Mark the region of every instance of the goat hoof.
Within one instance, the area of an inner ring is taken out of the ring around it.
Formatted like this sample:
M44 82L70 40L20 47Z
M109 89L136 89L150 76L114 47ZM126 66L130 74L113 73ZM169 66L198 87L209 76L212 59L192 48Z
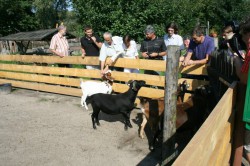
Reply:
M144 136L142 135L138 136L142 139L144 139Z
M131 128L133 128L133 126L131 124L127 125Z
M99 126L100 126L100 123L99 122L95 123Z
M149 148L150 151L154 151L155 150L154 146L150 145Z
M92 128L96 130L97 129L96 126L92 126L94 127Z
M127 131L128 129L127 125L126 127L125 125L124 130Z

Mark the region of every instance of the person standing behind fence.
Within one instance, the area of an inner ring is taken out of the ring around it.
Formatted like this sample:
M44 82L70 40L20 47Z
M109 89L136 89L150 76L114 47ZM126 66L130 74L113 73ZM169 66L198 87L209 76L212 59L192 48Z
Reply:
M183 38L179 35L178 34L178 26L173 22L167 25L165 29L167 34L165 35L164 36L164 42L166 46L166 47L170 45L180 46L180 49L184 49L183 42ZM163 57L166 62L166 56Z
M101 74L103 74L108 70L110 65L119 57L117 56L121 56L124 54L124 50L122 44L123 42L121 37L117 36L112 37L112 34L108 32L105 32L103 36L104 38L104 42L101 48L99 58L101 66ZM110 61L106 63L108 64L105 67L105 63L106 59L108 56L111 57ZM118 68L110 67L111 70L118 70L120 71L122 69Z
M82 58L84 58L86 56L99 56L100 50L101 46L102 48L102 43L99 37L93 33L93 30L91 26L86 26L84 29L85 36L81 38L81 44ZM99 66L91 65L86 65L86 68L89 69L99 69Z
M233 28L232 25L229 25L223 28L223 37L225 38L225 42L224 40L222 47L223 48L229 49L229 54L232 56L238 56L242 59L246 58L245 57L245 55L244 48L245 50L245 45L241 39L241 37L240 35L235 33Z
M204 64L208 63L209 59L209 57L211 54L215 49L214 43L214 39L211 37L205 35L204 33L204 29L198 26L196 27L195 27L192 33L192 40L191 40L189 45L188 52L182 63L183 66L185 66L199 64Z
M62 58L66 56L69 56L69 45L67 40L65 36L66 34L66 26L62 25L61 24L58 28L58 33L53 36L51 40L50 47L50 51L56 55ZM71 65L67 64L58 64L59 67L71 67Z
M240 32L242 36L242 40L243 40L247 47L246 55L245 57L245 61L243 62L238 56L234 57L235 66L237 75L239 77L240 81L243 85L247 84L246 93L239 94L242 96L246 96L245 98L244 109L243 116L243 120L246 124L245 125L245 131L244 146L244 150L245 150L248 162L250 163L250 74L249 70L250 56L250 18L244 22L240 25ZM238 110L236 111L240 111L242 110Z
M151 25L147 25L146 29L145 30L146 39L142 42L140 50L142 54L142 57L146 59L157 60L163 60L163 56L165 56L167 55L166 51L167 49L165 44L163 38L157 37L155 33L154 27ZM144 74L159 75L157 72L148 70L145 70Z
M125 58L134 59L138 59L138 53L136 43L134 40L133 41L129 35L125 35L123 38L123 48L125 52L123 57ZM138 69L124 68L124 72L129 73L139 73L139 70Z
M183 44L184 48L179 51L181 51L180 56L179 62L180 61L181 63L184 59L188 51L189 46L190 42L190 37L188 36L184 36L183 39Z

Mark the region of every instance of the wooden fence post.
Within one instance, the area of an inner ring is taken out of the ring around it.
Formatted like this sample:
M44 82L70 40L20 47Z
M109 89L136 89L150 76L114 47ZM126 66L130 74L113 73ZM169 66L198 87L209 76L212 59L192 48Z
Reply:
M167 49L167 60L166 64L165 81L165 109L164 113L163 130L163 134L162 155L162 165L166 165L171 163L176 156L175 151L175 140L174 136L176 131L176 111L177 95L176 97L177 92L178 76L179 65L180 47L178 46L168 46Z

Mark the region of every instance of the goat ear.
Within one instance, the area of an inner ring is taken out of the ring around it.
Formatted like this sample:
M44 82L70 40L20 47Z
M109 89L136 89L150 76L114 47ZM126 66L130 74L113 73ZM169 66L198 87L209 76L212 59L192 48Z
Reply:
M130 85L133 81L134 80L129 80L127 84L128 85Z

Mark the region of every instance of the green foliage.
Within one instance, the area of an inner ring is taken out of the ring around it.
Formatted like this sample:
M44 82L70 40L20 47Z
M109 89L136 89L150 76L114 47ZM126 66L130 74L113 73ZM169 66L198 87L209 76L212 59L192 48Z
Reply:
M235 20L240 20L250 14L250 2L246 0L169 0L111 0L104 0L100 1L94 0L72 0L73 6L76 12L79 24L83 26L88 25L92 25L95 30L101 35L104 31L109 31L115 35L121 35L129 34L138 41L140 41L145 37L143 32L146 25L150 24L155 26L158 36L162 36L164 33L164 27L166 23L174 21L179 25L181 35L187 35L193 28L196 24L206 25L208 20L212 28L220 30L223 26L225 21L234 19Z
M250 16L250 0L111 0L53 0L1 0L0 3L0 35L6 35L20 31L26 31L51 28L55 27L56 23L60 23L63 22L67 26L69 31L79 37L83 35L83 27L86 25L92 25L97 34L101 37L104 32L109 31L115 35L122 36L129 33L136 41L141 42L144 37L144 28L149 24L154 25L158 36L162 36L165 32L164 28L166 23L174 21L179 25L179 31L180 35L184 35L188 34L196 24L206 25L209 20L211 28L215 29L219 32L222 28L225 21L232 20L236 20L240 21L247 16ZM72 2L74 11L67 11Z
M3 36L21 31L28 31L40 29L55 28L56 23L61 23L66 19L67 15L67 8L70 4L70 0L21 0L23 1L17 0L0 0L0 11L1 9L0 16L0 35L4 35Z
M32 11L32 0L21 0L23 1L17 0L1 0L0 3L0 30L0 35L4 36L9 34L14 33L21 31L26 31L33 30L37 27L38 23L35 18L35 14Z
M37 19L39 23L39 27L43 29L51 28L55 28L57 23L58 24L59 24L65 20L67 13L67 7L69 6L70 0L34 0L33 5L36 16Z

